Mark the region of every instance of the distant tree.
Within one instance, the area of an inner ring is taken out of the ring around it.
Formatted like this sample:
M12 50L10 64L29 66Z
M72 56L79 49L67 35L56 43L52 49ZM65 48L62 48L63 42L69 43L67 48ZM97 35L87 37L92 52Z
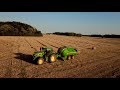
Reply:
M12 21L14 22L0 22L0 35L3 35L1 36L5 35L9 36L7 35L12 36L33 36L37 35L38 36L42 36L42 35L41 31L39 31L35 28L33 28L33 27L29 25L24 23L18 22Z

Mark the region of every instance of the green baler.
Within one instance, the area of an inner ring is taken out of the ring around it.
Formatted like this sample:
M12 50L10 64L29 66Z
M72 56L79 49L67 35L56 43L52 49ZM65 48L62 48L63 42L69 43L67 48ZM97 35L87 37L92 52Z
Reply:
M62 58L60 59L67 60L74 59L74 56L77 55L77 50L75 48L71 47L63 46L65 47L60 47L57 52L57 58Z

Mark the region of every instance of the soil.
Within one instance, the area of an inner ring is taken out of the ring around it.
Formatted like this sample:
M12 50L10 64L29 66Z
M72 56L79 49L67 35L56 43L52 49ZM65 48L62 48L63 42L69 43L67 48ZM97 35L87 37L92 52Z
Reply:
M45 35L42 37L34 37L14 36L0 36L0 78L119 78L120 76L120 39L118 38L109 38L89 37L76 37L68 36L50 35ZM57 52L58 48L64 46L71 46L77 48L78 52L78 56L77 54L74 59L62 61L62 60L57 59L57 61L53 63L44 62L44 64L40 65L35 65L37 64L33 63L32 56L33 53L40 50L40 47L45 47L43 46L52 47L55 52ZM95 49L92 48L95 47Z

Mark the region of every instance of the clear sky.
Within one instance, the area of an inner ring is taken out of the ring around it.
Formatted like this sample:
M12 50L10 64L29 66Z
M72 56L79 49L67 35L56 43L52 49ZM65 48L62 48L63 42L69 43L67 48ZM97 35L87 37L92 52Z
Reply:
M0 12L0 21L16 21L26 23L36 28L42 32L43 33L60 32L72 32L84 34L120 34L120 12Z

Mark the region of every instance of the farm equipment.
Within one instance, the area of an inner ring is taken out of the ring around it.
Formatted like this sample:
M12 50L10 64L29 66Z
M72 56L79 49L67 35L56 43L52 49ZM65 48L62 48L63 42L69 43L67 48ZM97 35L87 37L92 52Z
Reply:
M57 58L61 58L63 60L67 60L74 59L74 56L77 55L77 49L71 47L63 46L64 47L60 47L57 52L57 54L56 52Z
M44 61L53 62L55 62L57 58L61 58L63 60L67 60L74 59L74 56L77 55L77 50L75 48L64 46L65 47L60 47L57 52L58 53L53 52L53 49L49 47L44 47L40 48L40 51L36 52L34 52L33 56L33 60L38 64L43 64Z
M36 52L34 52L33 56L33 60L38 64L43 64L44 61L53 62L57 61L56 60L56 54L54 53L52 48L48 47L44 47L40 48L40 51Z

